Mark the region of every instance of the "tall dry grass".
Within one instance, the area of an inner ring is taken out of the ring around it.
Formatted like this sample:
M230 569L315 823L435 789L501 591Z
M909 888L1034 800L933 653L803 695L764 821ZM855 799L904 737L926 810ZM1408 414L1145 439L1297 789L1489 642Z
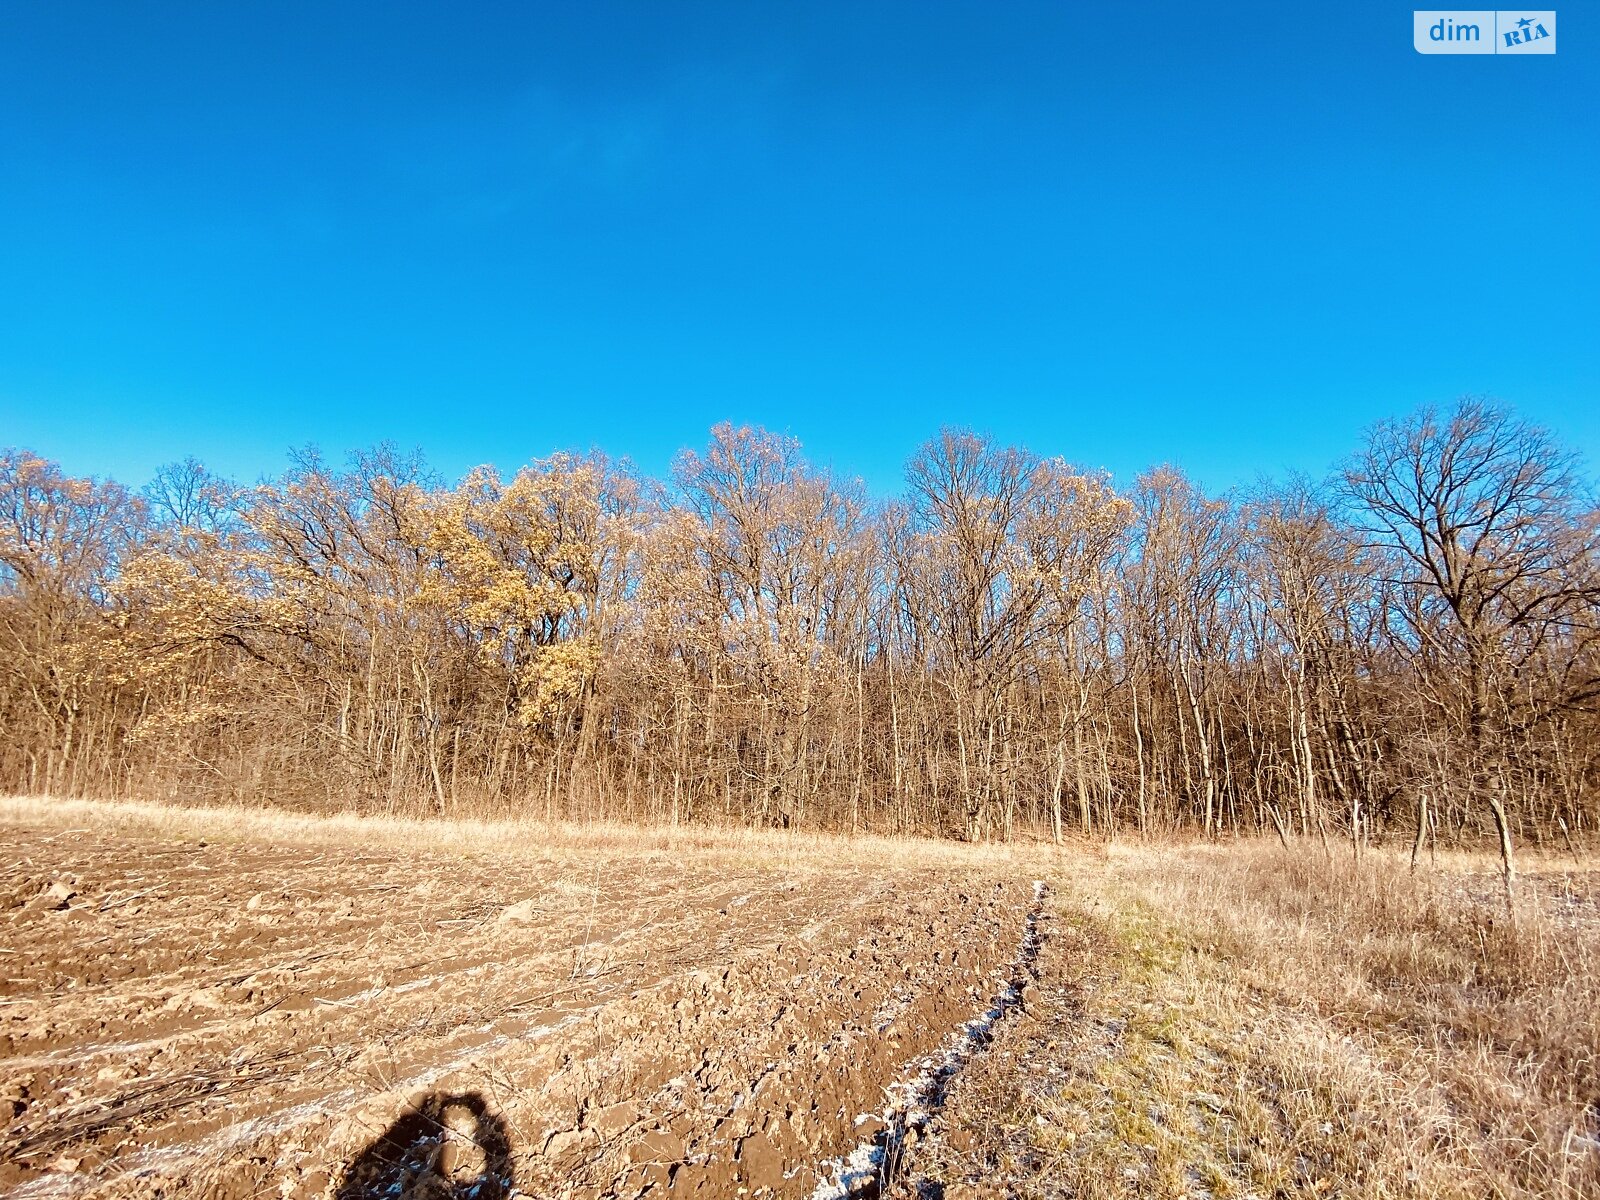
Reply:
M1137 900L1194 941L1193 949L1226 967L1232 999L1305 1019L1280 1026L1280 1039L1256 1058L1290 1092L1327 1084L1333 1058L1360 1059L1375 1067L1357 1090L1368 1107L1394 1109L1388 1144L1369 1147L1369 1156L1410 1162L1398 1179L1453 1181L1447 1190L1473 1195L1600 1196L1600 871L1547 859L1533 865L1508 908L1491 859L1454 856L1441 869L1410 870L1401 856L1371 852L1359 863L1305 844L1289 850L1256 844L1164 854L1135 850L1117 852L1112 870Z
M791 870L819 869L884 870L938 869L1033 875L1058 871L1065 865L1096 853L1035 843L963 843L915 836L839 835L802 830L757 829L744 826L637 824L609 821L567 822L536 819L462 820L360 815L319 815L267 808L201 807L119 800L96 800L35 796L0 796L0 826L74 827L130 836L266 842L315 846L371 846L517 858L626 858L664 855L713 863Z

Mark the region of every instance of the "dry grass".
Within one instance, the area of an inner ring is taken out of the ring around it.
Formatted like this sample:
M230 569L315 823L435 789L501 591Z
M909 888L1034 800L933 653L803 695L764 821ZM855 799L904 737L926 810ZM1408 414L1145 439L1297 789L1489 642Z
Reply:
M695 825L655 826L606 822L566 823L533 819L489 820L411 819L385 816L313 815L268 808L194 807L141 802L70 799L41 796L0 796L0 826L25 824L65 829L75 827L143 836L326 846L370 845L563 861L590 857L611 860L657 856L787 870L843 868L898 870L933 868L1033 874L1060 870L1064 862L1078 860L1084 851L1028 843L972 845L919 837L849 836L803 831Z
M1546 871L1524 880L1514 919L1508 919L1490 861L1463 857L1413 878L1400 859L1372 854L1359 867L1310 847L1256 846L1115 850L1103 874L1082 876L1059 893L1061 935L1044 984L1065 979L1065 993L1048 988L1039 1021L1019 1026L964 1080L922 1173L950 1184L949 1195L1170 1196L1600 1196L1596 1101L1600 1098L1600 942L1594 875Z
M1458 860L1443 871L1410 873L1397 857L1370 854L1360 866L1303 848L1297 853L1257 849L1190 854L1179 869L1129 856L1127 874L1139 899L1206 944L1207 956L1230 969L1232 995L1259 999L1272 1012L1287 1014L1308 1035L1286 1044L1278 1059L1295 1068L1289 1049L1323 1031L1379 1067L1396 1086L1364 1107L1409 1117L1387 1129L1374 1159L1460 1171L1469 1194L1591 1195L1600 1184L1595 1105L1600 1095L1600 900L1593 873L1541 870L1523 880L1514 911L1506 911L1488 861Z

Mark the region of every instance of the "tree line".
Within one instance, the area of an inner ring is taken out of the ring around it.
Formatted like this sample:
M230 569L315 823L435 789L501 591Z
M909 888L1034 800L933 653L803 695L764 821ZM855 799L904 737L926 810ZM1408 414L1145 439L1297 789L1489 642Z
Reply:
M1107 476L961 430L942 431L909 461L903 496L885 503L807 463L792 438L724 424L658 482L597 454L540 459L507 478L485 466L451 487L418 458L384 446L335 465L308 450L279 479L241 487L191 461L165 468L143 489L78 477L25 450L0 455L0 783L13 791L279 804L313 809L721 822L988 838L1262 833L1364 843L1374 837L1559 841L1592 834L1600 820L1600 522L1590 484L1573 453L1502 405L1469 399L1377 425L1327 480L1265 483L1246 492L1211 496L1177 469L1156 467L1120 490Z

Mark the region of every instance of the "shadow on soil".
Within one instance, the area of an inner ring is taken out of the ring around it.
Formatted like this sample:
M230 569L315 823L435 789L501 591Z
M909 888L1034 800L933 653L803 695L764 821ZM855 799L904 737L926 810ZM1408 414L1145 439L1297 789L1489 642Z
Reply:
M510 1194L514 1186L510 1145L504 1124L477 1093L434 1094L402 1115L351 1162L344 1172L337 1200L393 1200L397 1197L433 1200L497 1200Z

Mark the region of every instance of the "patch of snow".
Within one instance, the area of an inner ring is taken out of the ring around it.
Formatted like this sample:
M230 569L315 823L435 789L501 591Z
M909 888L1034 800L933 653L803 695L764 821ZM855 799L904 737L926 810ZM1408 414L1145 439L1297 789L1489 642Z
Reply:
M828 1173L812 1194L812 1200L848 1200L869 1187L879 1177L885 1154L885 1147L874 1142L867 1142L858 1146L847 1155L823 1165Z

